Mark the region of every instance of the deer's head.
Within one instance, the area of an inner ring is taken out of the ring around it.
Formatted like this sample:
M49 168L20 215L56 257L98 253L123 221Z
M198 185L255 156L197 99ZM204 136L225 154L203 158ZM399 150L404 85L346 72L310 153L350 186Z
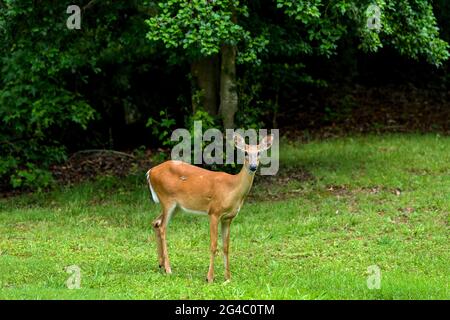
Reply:
M248 169L252 173L256 172L259 164L260 153L269 149L272 145L274 136L273 135L265 136L262 140L259 145L255 145L245 144L245 140L242 136L235 132L234 137L234 141L236 148L244 152L245 154L245 160L244 164Z

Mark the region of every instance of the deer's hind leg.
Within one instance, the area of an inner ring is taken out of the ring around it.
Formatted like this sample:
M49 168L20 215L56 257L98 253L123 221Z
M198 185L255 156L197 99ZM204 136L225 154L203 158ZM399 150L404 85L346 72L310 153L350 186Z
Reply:
M156 242L157 246L157 250L158 258L159 268L163 267L164 263L164 259L163 255L161 238L160 227L162 220L163 213L161 213L161 215L156 218L152 223L152 226L155 233Z
M164 266L165 272L170 275L171 271L170 263L169 259L167 245L166 234L167 226L172 215L176 209L176 203L172 203L168 204L162 204L162 208L163 210L161 215L154 221L153 225L156 235L157 240L158 252L160 263L160 265Z

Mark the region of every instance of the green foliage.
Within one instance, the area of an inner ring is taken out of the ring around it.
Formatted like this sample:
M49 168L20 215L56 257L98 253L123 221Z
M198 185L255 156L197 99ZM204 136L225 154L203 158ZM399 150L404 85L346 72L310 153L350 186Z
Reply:
M439 66L449 58L449 47L448 43L439 38L440 33L434 13L431 1L421 0L378 0L373 2L380 8L380 20L381 28L378 30L369 30L366 26L362 25L359 30L363 40L360 46L367 51L375 51L384 46L383 43L387 43L392 46L402 54L415 59L424 58L431 64ZM364 17L365 21L369 19L372 13L366 10Z
M194 137L196 133L194 131L194 123L199 120L202 124L202 130L205 131L209 129L218 128L220 128L219 121L220 120L212 116L205 111L201 109L197 109L192 115L188 116L186 121L187 127L193 137Z
M240 103L238 111L236 115L237 128L251 128L257 130L264 127L264 117L267 113L268 109L266 102L260 98L262 87L261 83L257 81L249 81L254 79L254 77L249 76L247 77L243 77L238 83L238 92ZM254 82L251 85L250 82Z
M277 100L281 91L303 84L318 86L327 85L323 80L312 77L306 70L304 60L305 56L321 56L330 57L336 53L339 46L357 42L362 50L374 52L387 45L395 48L402 54L415 59L424 58L430 63L439 66L449 57L448 44L439 37L439 31L430 1L424 0L370 0L356 1L294 0L255 1L219 0L215 1L199 0L193 1L171 0L158 2L158 10L147 22L149 29L146 37L152 42L163 43L167 49L172 49L171 60L184 63L186 58L191 61L203 56L218 54L222 45L227 44L237 45L238 51L237 63L247 64L246 70L238 80L239 106L236 122L245 127L257 127L272 114L274 122L280 106ZM373 28L370 23L373 19L380 26Z
M1 186L29 187L49 184L45 170L53 163L64 160L66 153L65 139L75 140L83 129L92 129L91 124L104 115L103 125L108 126L114 112L119 108L133 110L140 106L142 127L148 118L152 119L148 125L156 127L154 133L166 147L170 130L174 123L167 114L159 115L160 111L169 106L172 115L181 109L179 120L191 112L180 108L181 103L171 107L162 97L151 105L145 95L136 95L132 83L133 79L160 69L160 61L173 61L183 66L175 72L186 72L186 62L205 56L218 54L223 44L236 45L238 49L237 63L245 64L238 71L241 108L237 116L238 123L245 127L257 127L269 122L273 115L284 108L276 102L280 92L289 91L301 84L324 85L323 81L310 75L304 58L318 56L331 57L349 40L359 43L360 48L366 51L376 51L384 46L391 46L404 55L416 59L426 59L429 63L439 66L449 58L448 43L439 38L441 32L448 41L448 31L439 29L434 14L440 16L440 25L448 26L444 1L437 2L435 13L430 0L376 0L359 1L291 0L255 1L237 0L96 1L82 0L77 4L83 9L81 30L66 29L67 3L50 1L4 0L0 3L0 154L0 172ZM367 23L373 13L366 9L374 3L380 8L380 29L369 29Z
M75 92L67 90L67 81L62 78L63 74L74 73L80 66L93 64L92 58L83 62L84 57L67 48L68 40L62 36L68 32L55 28L53 22L48 16L52 9L33 5L33 1L6 1L6 7L0 7L0 20L2 40L0 51L2 58L0 62L1 73L0 82L0 139L2 143L0 147L2 156L0 176L4 178L11 174L10 182L13 187L44 187L50 184L51 176L45 169L50 163L63 159L63 149L58 147L57 138L53 134L57 128L62 128L70 122L86 128L89 121L94 118L94 110L82 97Z
M152 132L154 136L158 137L159 141L165 146L170 146L174 143L170 140L172 131L176 122L173 118L170 118L168 112L160 110L160 115L161 119L157 120L151 117L148 120L146 126L152 128Z
M386 10L386 19L385 28L382 29L386 37L401 54L417 59L421 57L425 57L429 63L439 66L449 58L449 45L443 40L439 38L439 29L433 11L432 5L430 1L412 1L402 0L394 1L387 1L384 7Z
M277 0L277 7L285 10L286 14L301 22L306 27L309 40L316 44L317 53L329 56L334 53L340 39L346 36L359 36L361 43L360 47L367 51L376 51L383 46L383 43L391 45L402 54L416 59L423 57L430 63L438 66L449 58L448 43L439 38L439 30L430 0L385 0L363 1L324 1L320 0L304 1ZM380 28L370 28L368 24L370 19L378 19L380 24ZM375 4L378 8L380 13L379 20L376 14L376 10L373 10Z
M231 141L227 141L225 135L222 131L222 127L220 119L218 117L214 117L202 109L197 109L191 116L187 117L186 122L186 126L189 131L191 138L191 159L195 159L194 144L195 139L201 142L201 149L203 153L205 147L211 143L215 142L214 140L210 141L204 141L202 136L207 130L211 129L216 130L222 134L223 149L225 148L227 143L232 143ZM211 170L227 172L232 173L236 173L240 166L235 164L226 164L226 154L227 153L223 152L223 164L204 164L204 168L205 167ZM201 121L202 131L196 131L194 125L196 121Z
M201 143L201 148L202 152L207 145L212 142L207 142L203 140L203 135L207 130L212 129L221 130L222 128L220 123L220 119L212 116L202 109L197 109L192 115L187 117L186 122L186 126L190 133L191 137L191 156L193 160L195 156L194 147L194 142L197 138ZM195 122L200 122L202 126L202 131L196 131L194 126ZM208 168L212 170L217 170L218 166L215 164L207 165ZM220 164L220 170L227 171L228 167ZM225 153L224 158L225 160Z
M133 51L126 51L125 47L134 45L140 37L133 33L132 26L143 25L143 18L137 23L133 19L129 24L132 28L126 28L120 33L119 11L132 9L136 4L119 4L110 2L103 8L87 6L82 12L82 30L69 30L66 26L66 19L70 16L66 13L67 3L44 2L7 0L0 2L0 71L0 152L2 156L0 160L0 170L1 188L9 184L14 187L47 187L50 183L49 165L65 159L65 148L61 147L62 137L69 137L72 129L77 132L87 127L99 114L86 96L80 92L85 86L89 87L89 93L97 91L90 79L102 72L103 65L113 60L126 61ZM146 48L146 44L136 47L142 50ZM86 6L89 1L82 1ZM96 18L91 12L99 15ZM82 8L83 3L78 3Z
M46 170L41 169L37 167L32 163L27 163L27 168L23 170L19 170L11 176L11 184L13 188L23 187L32 189L36 188L47 187L53 182L53 178L50 172Z
M221 46L225 44L234 45L243 43L246 44L246 50L241 57L242 61L249 61L256 58L256 53L261 50L267 42L262 36L256 37L251 37L250 33L235 21L237 15L245 17L249 16L247 7L242 1L236 0L218 0L214 1L200 0L189 1L179 0L171 0L159 2L159 7L158 14L147 20L149 30L147 34L147 38L152 41L161 41L165 44L166 48L179 48L185 51L187 56L191 59L195 59L201 56L209 56L219 53Z

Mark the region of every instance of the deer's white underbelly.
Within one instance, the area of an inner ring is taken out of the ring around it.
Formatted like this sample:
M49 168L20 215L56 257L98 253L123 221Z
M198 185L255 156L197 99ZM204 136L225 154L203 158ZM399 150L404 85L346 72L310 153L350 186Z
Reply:
M185 212L193 214L203 215L207 215L207 212L205 211L194 210L186 208L182 207L184 206L179 205L180 209L181 209Z

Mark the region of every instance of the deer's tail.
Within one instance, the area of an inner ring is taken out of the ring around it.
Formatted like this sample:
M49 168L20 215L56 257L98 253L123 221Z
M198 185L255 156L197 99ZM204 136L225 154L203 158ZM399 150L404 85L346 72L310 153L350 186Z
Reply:
M159 203L160 202L158 197L151 184L150 176L151 170L151 169L147 171L146 176L147 181L152 198L155 203Z

